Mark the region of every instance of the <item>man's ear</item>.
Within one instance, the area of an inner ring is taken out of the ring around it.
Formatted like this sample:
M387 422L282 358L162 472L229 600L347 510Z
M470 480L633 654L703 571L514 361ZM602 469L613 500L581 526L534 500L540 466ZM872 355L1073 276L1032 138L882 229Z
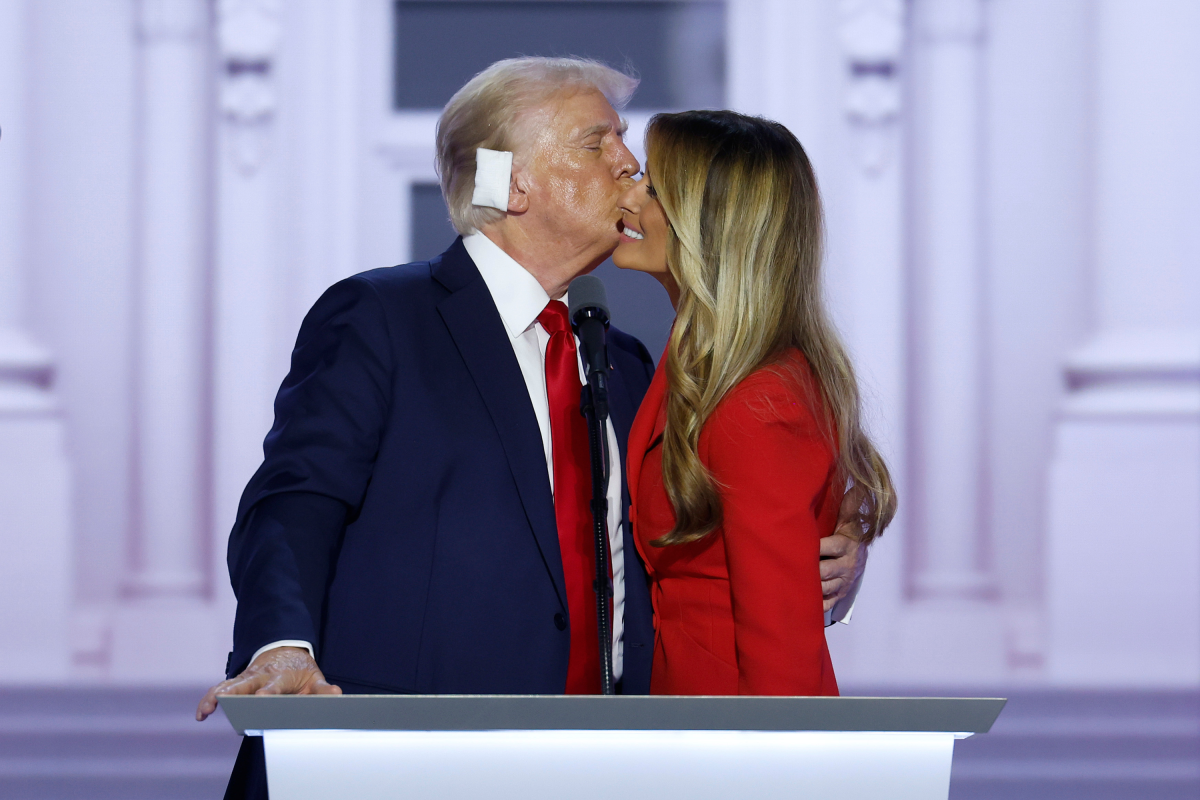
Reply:
M510 192L508 202L508 212L518 214L526 212L529 207L529 191L530 187L528 177L523 171L514 169L510 181Z

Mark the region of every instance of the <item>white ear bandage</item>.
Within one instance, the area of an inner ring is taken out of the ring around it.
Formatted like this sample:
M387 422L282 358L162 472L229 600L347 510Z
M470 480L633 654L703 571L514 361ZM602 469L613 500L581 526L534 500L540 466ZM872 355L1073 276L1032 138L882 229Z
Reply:
M498 151L482 148L477 148L477 166L472 204L476 206L492 207L504 211L508 211L513 153L509 151Z

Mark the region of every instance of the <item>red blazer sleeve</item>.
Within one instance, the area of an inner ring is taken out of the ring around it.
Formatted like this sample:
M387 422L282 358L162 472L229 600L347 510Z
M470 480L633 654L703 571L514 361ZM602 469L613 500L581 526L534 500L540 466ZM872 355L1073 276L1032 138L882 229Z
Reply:
M820 512L838 499L831 497L836 465L832 447L797 383L769 368L747 378L720 404L705 426L701 452L722 493L724 513L723 535L731 591L740 694L769 695L808 695L837 694L826 645L819 571L819 537L832 531L821 531Z

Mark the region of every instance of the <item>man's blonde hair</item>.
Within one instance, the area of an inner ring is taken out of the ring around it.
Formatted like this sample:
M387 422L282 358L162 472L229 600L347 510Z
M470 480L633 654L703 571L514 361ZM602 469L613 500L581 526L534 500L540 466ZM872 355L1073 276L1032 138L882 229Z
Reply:
M591 90L600 92L616 110L628 103L639 83L638 79L593 60L578 58L522 57L498 61L474 77L451 98L439 119L436 138L437 166L443 195L456 231L465 235L503 217L505 212L493 208L472 206L476 167L476 149L481 148L514 152L514 163L521 163L522 149L530 138L521 123L528 113L555 97Z

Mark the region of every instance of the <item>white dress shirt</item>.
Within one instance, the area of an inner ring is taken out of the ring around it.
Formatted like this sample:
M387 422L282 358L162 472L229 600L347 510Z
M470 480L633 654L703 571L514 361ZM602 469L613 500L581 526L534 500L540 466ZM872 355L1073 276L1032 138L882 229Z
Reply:
M545 353L550 336L536 319L551 299L536 279L498 246L480 232L463 237L464 246L481 274L500 315L521 371L541 434L551 492L554 485L552 444L545 367ZM612 638L614 682L623 675L623 613L625 596L622 524L622 467L618 442L612 425L608 424L607 434L610 457L610 475L608 489L608 525L613 581L613 605ZM264 652L282 646L302 647L313 653L312 643L298 640L281 640L269 644L256 651L250 662ZM586 380L583 365L579 363L581 383Z

